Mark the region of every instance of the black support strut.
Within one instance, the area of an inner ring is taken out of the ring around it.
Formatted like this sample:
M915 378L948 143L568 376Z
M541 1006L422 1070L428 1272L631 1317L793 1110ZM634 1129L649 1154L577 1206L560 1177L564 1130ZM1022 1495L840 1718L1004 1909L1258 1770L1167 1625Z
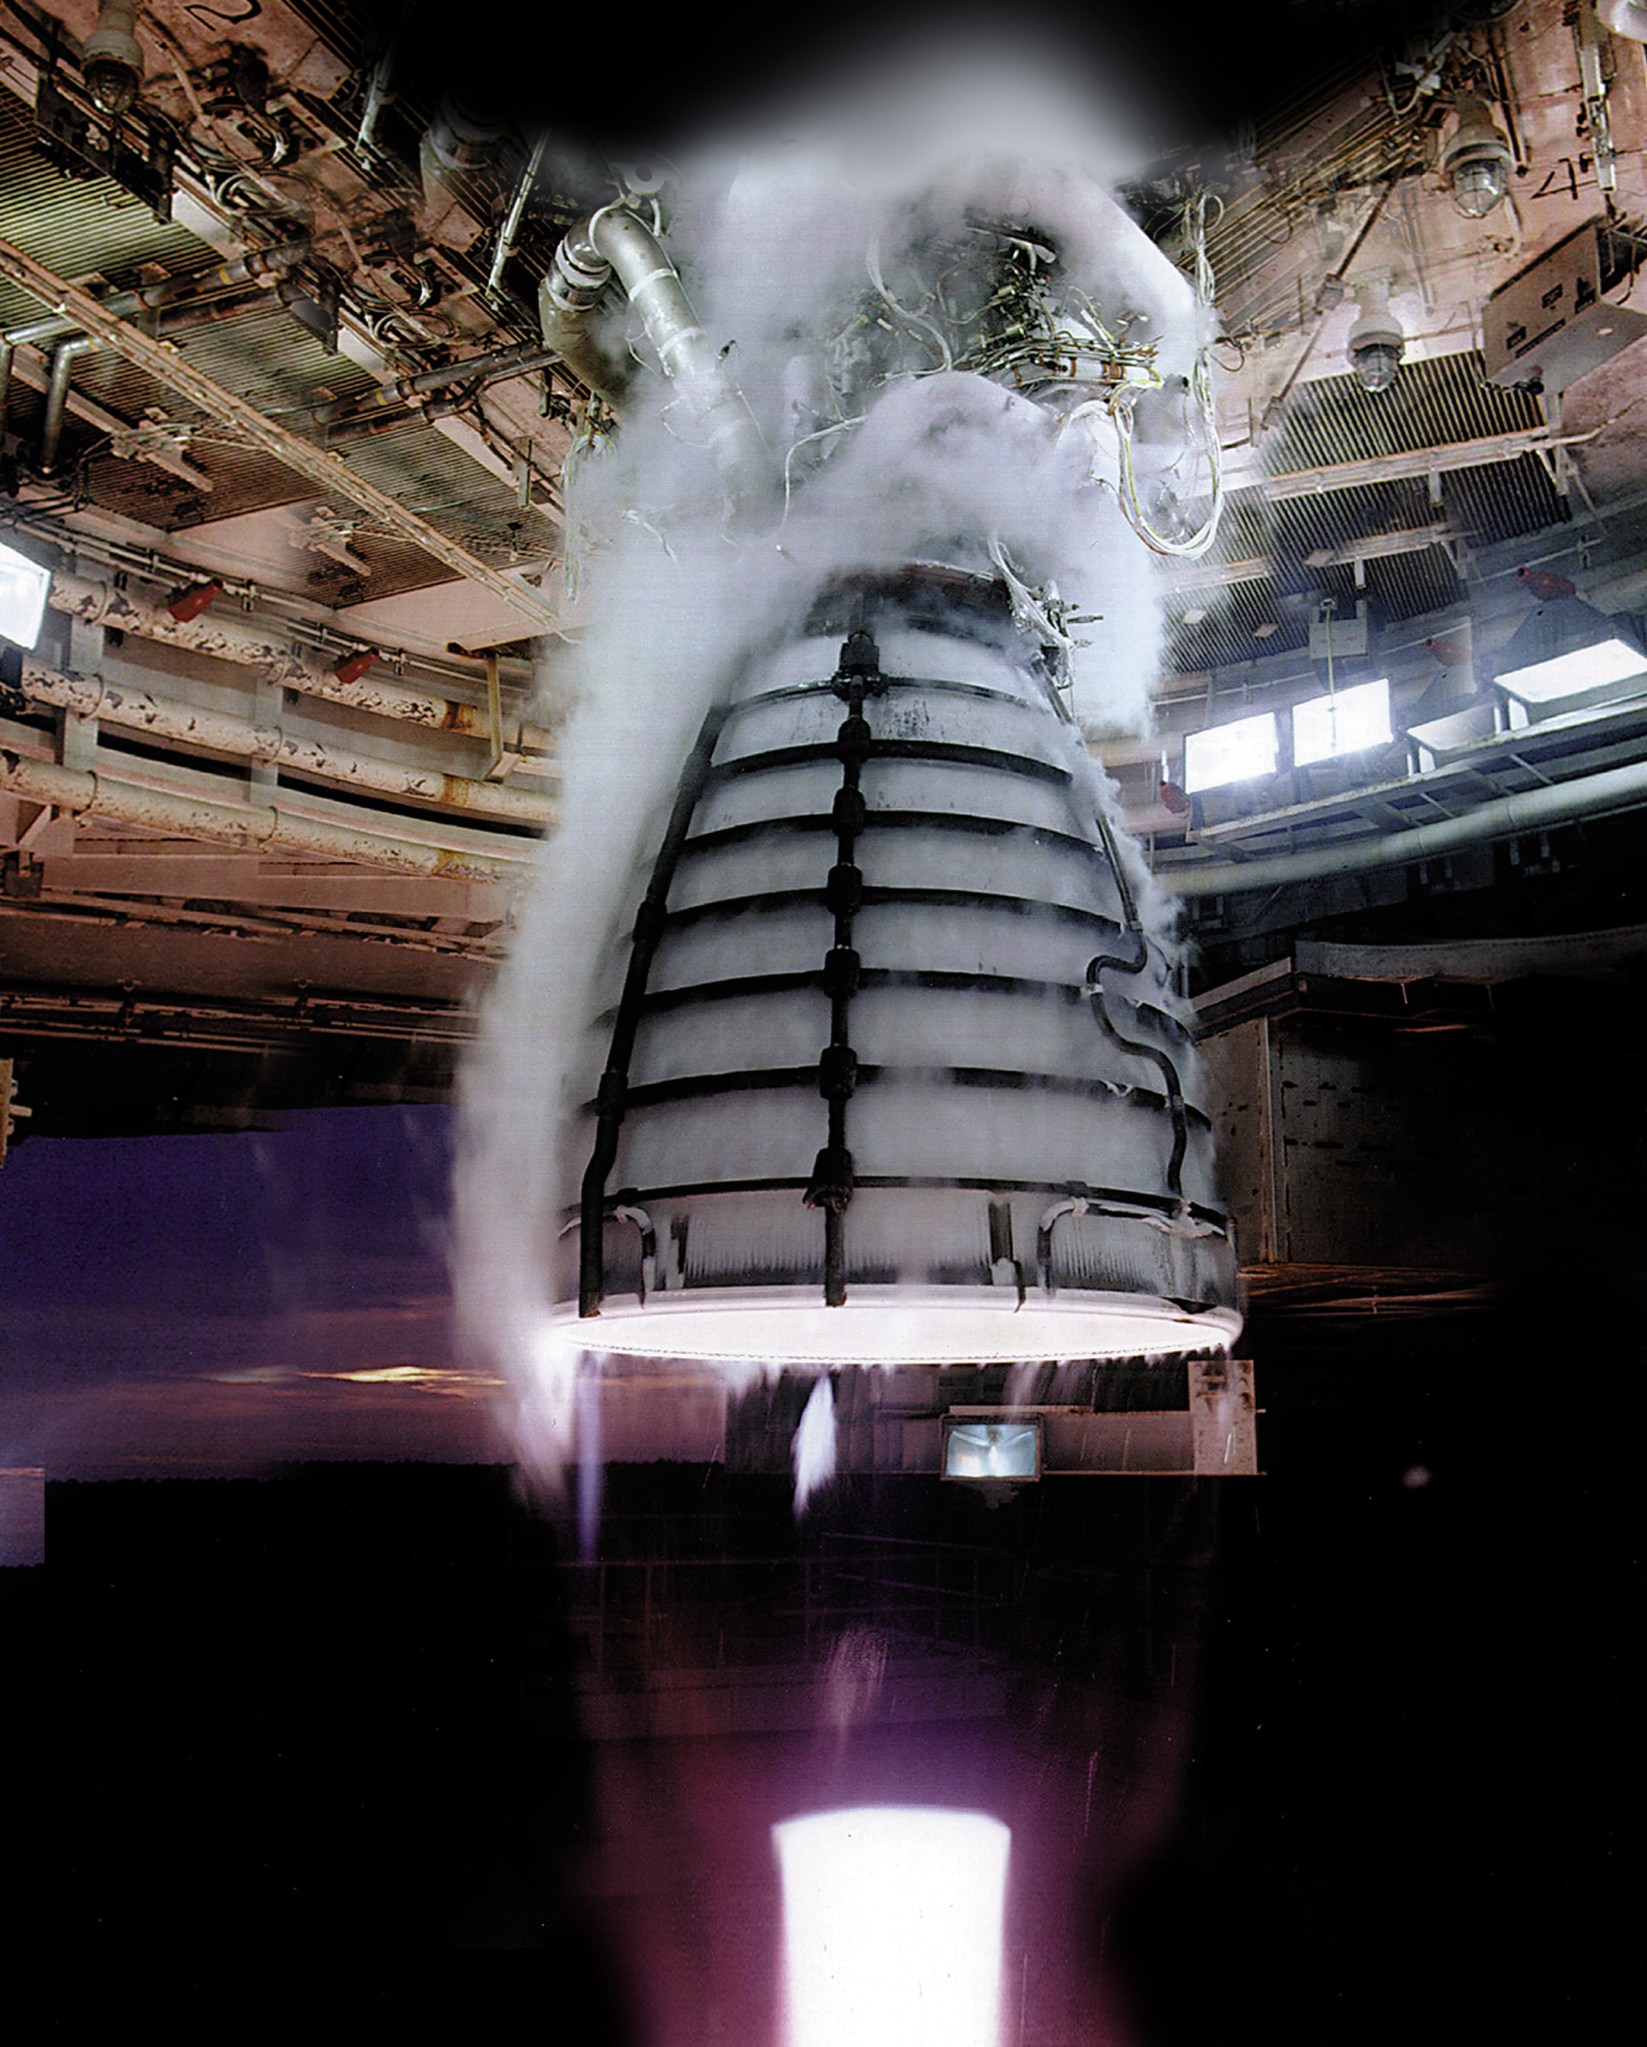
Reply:
M831 810L837 855L826 880L825 899L834 919L833 943L823 962L822 980L831 1010L830 1041L819 1057L818 1086L827 1106L827 1134L804 1195L806 1206L823 1209L825 1228L825 1305L840 1306L846 1301L844 1215L854 1189L853 1161L847 1142L847 1105L857 1088L858 1063L849 1038L849 1007L860 983L861 959L852 944L853 920L863 896L863 878L855 858L857 840L867 821L867 805L861 789L862 767L875 745L863 708L865 696L885 691L876 642L861 626L847 637L831 687L847 705L847 714L838 729L832 750L842 764L842 781Z
M628 1076L650 970L666 922L668 894L694 811L708 780L713 751L730 707L722 703L708 711L684 767L649 883L636 914L626 977L614 1019L607 1060L597 1092L595 1139L581 1185L579 1312L581 1317L598 1317L605 1291L604 1228L607 1183L615 1158L628 1096Z

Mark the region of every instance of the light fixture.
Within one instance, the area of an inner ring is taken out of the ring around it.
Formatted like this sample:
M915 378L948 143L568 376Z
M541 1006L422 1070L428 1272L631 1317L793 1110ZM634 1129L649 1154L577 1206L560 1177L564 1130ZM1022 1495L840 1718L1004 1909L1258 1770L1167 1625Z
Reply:
M787 2047L925 2047L995 2047L1001 2037L1004 1919L1011 1830L986 1813L921 1807L865 1807L806 1815L772 1829L782 1883L784 2038Z
M1041 1425L1038 1419L951 1417L944 1418L942 1476L947 1479L969 1481L1031 1481L1041 1477L1042 1454Z
M1389 710L1389 684L1382 678L1299 703L1292 708L1293 765L1304 766L1391 742L1392 735Z
M1364 279L1356 287L1360 311L1348 337L1347 350L1351 368L1359 384L1370 393L1381 393L1393 383L1404 353L1405 331L1390 307L1392 286L1388 277Z
M1527 666L1500 672L1496 679L1499 686L1525 704L1547 706L1559 700L1589 695L1635 678L1647 678L1647 655L1623 637L1615 636Z
M1276 772L1278 753L1278 729L1275 714L1268 712L1186 734L1183 788L1190 796Z
M1455 101L1456 125L1443 150L1440 168L1450 185L1456 207L1469 218L1481 218L1491 212L1506 195L1514 160L1506 135L1495 124L1485 102L1477 95L1462 92Z
M0 637L23 649L32 650L37 643L51 581L51 572L5 544L0 543Z
M1463 709L1438 718L1408 726L1406 735L1415 772L1424 773L1468 757L1497 736L1499 725L1493 704L1486 702L1469 704Z
M135 38L135 0L102 0L96 25L82 45L82 70L88 91L100 112L118 117L131 109L143 84L144 68L141 49Z
M1539 605L1524 619L1499 656L1494 675L1495 688L1508 700L1512 725L1647 691L1647 656L1632 625L1603 613L1576 595L1558 595Z

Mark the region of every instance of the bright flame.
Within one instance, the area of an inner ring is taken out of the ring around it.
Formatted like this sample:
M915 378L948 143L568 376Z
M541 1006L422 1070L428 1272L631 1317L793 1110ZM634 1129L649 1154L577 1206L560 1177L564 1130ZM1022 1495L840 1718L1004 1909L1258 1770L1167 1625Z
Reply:
M999 2047L1004 1905L1010 1830L988 1815L926 1808L865 1808L815 1814L773 1828L783 1885L786 2047Z

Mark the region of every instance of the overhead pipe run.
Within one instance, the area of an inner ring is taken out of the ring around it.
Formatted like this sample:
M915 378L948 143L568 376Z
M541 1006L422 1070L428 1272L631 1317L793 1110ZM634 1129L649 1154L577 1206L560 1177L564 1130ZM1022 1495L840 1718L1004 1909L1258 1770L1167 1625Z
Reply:
M1486 802L1467 814L1349 843L1337 841L1311 850L1214 865L1156 869L1156 879L1172 893L1186 898L1245 893L1375 868L1406 865L1468 846L1510 837L1581 818L1595 817L1647 804L1647 762L1636 762Z
M94 337L73 334L59 341L53 351L38 450L38 466L42 476L52 477L58 468L64 419L69 406L74 367L81 357L101 346ZM179 309L160 325L160 333L167 334L234 317L244 310L248 301L242 292L228 298L220 298Z
M249 297L272 283L306 253L308 242L298 242L180 277L168 278L144 289L122 293L97 303L105 314L119 318L164 312L160 333L237 315L245 308ZM39 472L48 478L56 473L75 363L100 344L74 317L59 315L10 328L3 339L7 383L13 349L25 345L52 353L37 455Z
M70 384L65 400L65 410L107 438L113 452L123 458L148 464L178 478L194 490L206 495L216 489L215 480L179 452L181 436L145 421L135 425L93 401ZM0 342L0 388L15 382L43 395L49 390L49 363L41 361L34 351L15 351ZM5 430L8 406L0 397L0 433Z
M186 793L119 781L99 772L72 769L25 757L12 748L0 748L0 790L66 813L243 849L301 853L428 878L499 883L521 880L532 849L529 844L513 855L484 855L465 848L427 844L306 816L276 803L220 803Z
M49 598L50 606L86 623L113 627L152 641L254 668L280 686L372 714L489 742L493 736L488 710L400 684L365 677L345 682L333 668L310 662L288 644L209 616L179 622L163 604L140 599L122 590L66 572L55 572ZM547 728L523 722L508 734L513 750L533 754L548 750L554 742Z
M237 260L163 280L146 288L121 293L98 303L104 314L126 319L166 307L182 315L213 302L224 292L244 284L269 285L308 254L310 244L304 240L249 254ZM4 339L8 345L25 344L44 348L83 330L71 316L59 315L22 324L7 330Z
M310 416L320 425L366 417L375 411L413 403L424 395L458 383L473 382L484 384L546 368L558 359L555 352L537 343L521 343L392 380L364 398L352 397L333 400L313 408Z
M61 447L62 430L74 365L79 358L98 345L91 337L79 336L59 342L53 354L38 447L38 466L42 475L49 477L56 471Z
M539 794L473 778L405 766L288 733L277 722L255 723L77 673L30 665L23 668L19 687L30 700L144 735L388 795L398 800L435 803L539 830L553 822L553 807Z
M513 252L526 207L536 184L548 146L547 133L538 136L518 183L509 208L499 232L487 284L488 291L496 293L500 286L503 272Z

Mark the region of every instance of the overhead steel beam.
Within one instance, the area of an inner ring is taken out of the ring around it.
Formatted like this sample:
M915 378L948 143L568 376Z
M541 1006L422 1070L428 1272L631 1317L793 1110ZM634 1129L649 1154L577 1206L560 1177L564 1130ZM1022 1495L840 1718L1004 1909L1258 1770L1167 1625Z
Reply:
M1428 476L1485 465L1502 463L1592 441L1600 429L1581 434L1558 434L1543 426L1456 443L1444 444L1351 462L1249 478L1231 488L1257 488L1267 500L1274 502Z
M1305 566L1314 568L1344 565L1425 551L1432 547L1448 545L1455 537L1447 522L1441 521L1421 527L1369 535L1311 551L1302 558ZM1269 557L1251 557L1225 563L1198 563L1165 578L1168 587L1175 595L1224 588L1273 576L1276 566Z
M1433 547L1449 545L1456 537L1447 521L1439 521L1420 527L1364 536L1312 550L1303 557L1304 565L1313 568L1348 565L1427 551Z
M1274 565L1268 557L1253 557L1227 562L1199 562L1175 567L1163 577L1167 587L1175 594L1230 587L1245 582L1265 579L1274 573Z
M325 494L343 496L460 576L489 589L537 626L552 628L559 622L554 608L539 595L521 587L350 468L340 455L317 447L265 417L249 400L232 392L182 357L174 345L153 339L126 321L110 315L92 294L66 280L8 240L0 236L0 273L186 401L241 433L247 441Z

